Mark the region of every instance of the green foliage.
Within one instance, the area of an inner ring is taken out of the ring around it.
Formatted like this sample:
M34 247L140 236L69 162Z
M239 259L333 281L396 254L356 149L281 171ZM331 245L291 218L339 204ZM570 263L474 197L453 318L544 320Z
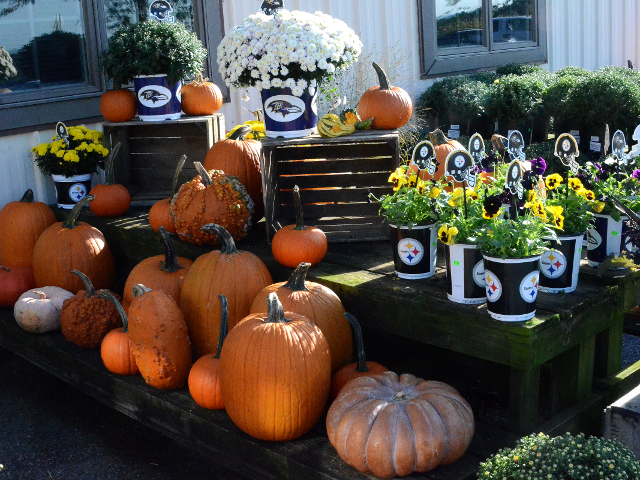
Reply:
M568 66L554 72L555 75L559 77L570 76L575 76L579 77L584 76L589 76L593 73L581 67Z
M501 120L517 120L526 119L530 120L541 112L543 95L547 87L547 76L536 73L531 73L519 76L511 74L500 78L491 90L488 112L491 117Z
M122 26L110 37L107 50L100 57L101 68L108 77L113 79L115 86L127 84L137 75L167 74L167 79L170 84L183 80L200 72L207 53L195 33L189 31L180 23L167 23L148 20L148 21Z
M483 72L478 72L468 75L467 78L471 81L478 81L483 83L489 85L493 84L497 77L496 72L490 71Z
M426 91L421 94L416 103L416 112L424 115L429 114L440 116L444 115L448 111L451 98L451 92L457 87L464 84L469 80L464 76L454 76L450 77L446 77L433 83Z
M484 255L502 258L521 258L541 254L548 246L548 242L543 237L554 239L558 236L551 226L528 210L525 215L516 220L506 219L499 216L489 221L488 225L480 231L477 240L477 244Z
M521 438L514 448L506 448L493 455L480 465L477 476L478 480L512 480L524 478L534 480L551 480L574 479L594 480L609 479L632 480L640 478L640 464L629 450L617 441L593 437L585 438L584 433L574 436L568 433L563 436L552 437L540 433Z
M580 114L568 105L568 99L572 91L583 81L588 78L591 74L585 75L575 75L565 74L560 76L554 76L546 91L543 101L544 103L544 110L547 115L553 116L555 121L562 124L567 123L577 125Z
M457 231L453 237L451 243L456 243L475 244L477 241L477 236L481 229L489 223L489 219L483 218L483 201L476 195L475 199L470 198L467 194L467 215L464 214L464 204L454 208L450 206L442 215L440 221L445 223L449 228L453 227Z
M533 73L544 70L537 65L527 64L512 64L514 63L499 67L496 69L496 73L500 78L501 76L514 75L520 76Z
M4 82L8 79L17 75L17 71L13 64L12 58L4 47L0 45L0 82Z

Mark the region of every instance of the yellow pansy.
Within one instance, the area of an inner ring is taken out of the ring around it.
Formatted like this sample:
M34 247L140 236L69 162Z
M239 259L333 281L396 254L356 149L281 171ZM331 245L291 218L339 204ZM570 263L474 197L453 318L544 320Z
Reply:
M593 205L592 206L593 211L597 212L595 213L601 213L605 206L605 203L600 201L595 201Z
M418 180L418 176L415 174L411 175L410 175L407 181L407 187L411 188L415 188L417 185Z
M536 201L537 199L537 195L535 191L534 190L530 190L528 196L527 202L530 203L532 203Z
M437 186L433 186L435 187L432 187L429 194L429 198L435 198L439 196L441 192L441 191Z
M490 215L487 211L483 206L483 210L482 217L485 219L492 219L496 217L500 214L500 209L499 209L494 213L496 214Z
M585 189L582 183L579 178L573 177L568 180L568 185L575 193L579 193L581 189Z
M546 177L545 182L546 187L550 190L552 190L556 188L563 182L563 177L556 173Z
M405 170L401 167L398 167L389 177L388 182L393 184L393 190L395 191L408 182L404 174Z
M534 215L540 218L545 221L547 220L547 216L544 205L539 201L537 201L530 205L530 207ZM527 207L527 205L524 206Z
M418 178L416 186L416 189L420 195L423 195L426 189L427 184L422 179Z
M595 201L595 193L591 190L586 189L586 188L579 192L580 196L581 194L586 200L591 201Z
M454 238L458 231L457 227L449 227L445 224L438 230L438 237L441 242L449 245L454 243Z
M563 208L560 206L547 206L546 209L548 211L552 214L554 224L557 228L562 229L563 227L564 218L563 213Z

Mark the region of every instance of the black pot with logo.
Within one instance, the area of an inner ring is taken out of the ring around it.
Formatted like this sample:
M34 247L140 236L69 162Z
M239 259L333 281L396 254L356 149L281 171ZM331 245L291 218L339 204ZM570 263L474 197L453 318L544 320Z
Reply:
M435 225L423 226L415 226L410 229L406 226L398 227L394 225L390 225L393 252L395 269L397 276L404 279L420 279L427 278L434 275L435 271L437 252L437 230Z
M445 245L445 253L446 273L448 288L448 299L456 303L471 304L481 304L486 302L486 298L484 280L484 268L482 254L476 245L466 244Z

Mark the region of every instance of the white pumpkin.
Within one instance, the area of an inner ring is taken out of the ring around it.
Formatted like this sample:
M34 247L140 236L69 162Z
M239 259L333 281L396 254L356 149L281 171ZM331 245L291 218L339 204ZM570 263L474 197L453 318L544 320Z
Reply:
M73 293L59 287L53 286L44 286L46 287L37 288L30 290L22 294L14 305L14 316L18 324L25 330L32 333L43 333L55 330L60 329L60 314L64 300L73 297Z

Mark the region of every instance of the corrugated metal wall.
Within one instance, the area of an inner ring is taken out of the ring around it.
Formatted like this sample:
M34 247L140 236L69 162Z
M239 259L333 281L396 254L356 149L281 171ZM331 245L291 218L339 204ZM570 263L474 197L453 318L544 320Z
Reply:
M546 66L551 72L571 64L593 70L606 65L625 65L630 59L636 67L640 66L640 0L547 0L548 62ZM385 57L384 65L392 64L398 66L392 74L394 83L406 89L414 99L430 85L430 81L420 80L417 5L417 0L284 0L289 10L322 11L344 21L359 35L364 45L364 52L374 59ZM51 202L55 199L52 181L48 178L43 178L33 164L29 152L31 147L50 138L54 132L50 131L0 138L0 206L21 196L26 188L33 188L39 201ZM239 100L242 92L232 92L232 103L224 105L221 111L225 116L227 129L254 117L249 111L260 107L259 94L254 90L249 90L249 102ZM245 17L259 10L260 0L225 0L223 4L225 31L242 22ZM214 48L209 55L217 55Z

